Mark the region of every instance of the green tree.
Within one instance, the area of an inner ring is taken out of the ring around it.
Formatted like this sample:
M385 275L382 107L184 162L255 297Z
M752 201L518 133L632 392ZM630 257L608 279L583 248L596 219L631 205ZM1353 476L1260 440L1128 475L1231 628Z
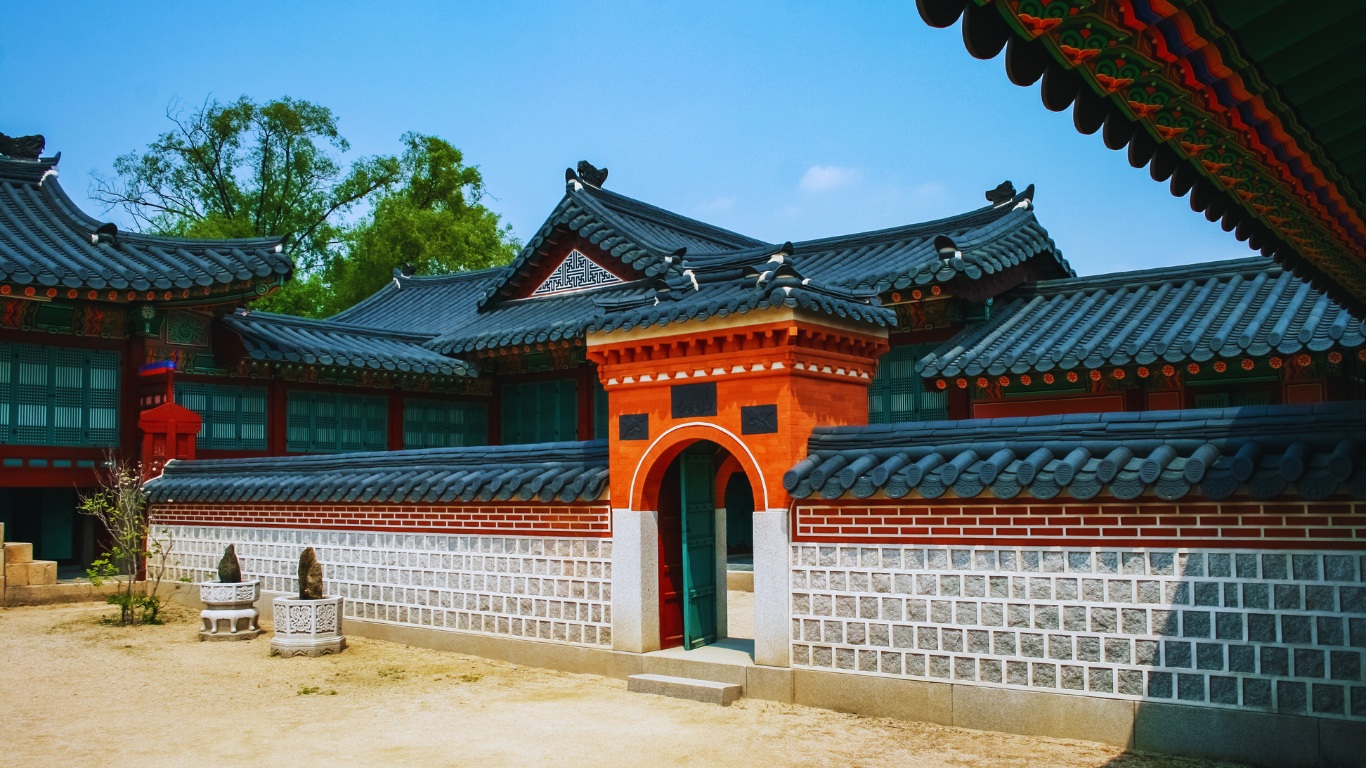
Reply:
M343 232L339 217L398 176L400 166L394 157L362 158L344 169L334 154L349 150L349 143L338 133L336 117L325 107L287 97L259 104L244 96L226 105L211 99L189 113L167 112L174 128L158 137L143 154L131 153L116 158L114 179L97 178L91 194L109 207L123 207L143 229L156 233L207 238L228 237L287 236L286 248L301 272L307 275L326 267Z
M394 268L404 264L421 274L438 274L491 267L509 262L519 249L508 226L501 224L499 216L481 203L486 191L478 169L464 164L461 151L436 136L407 133L402 138L405 148L400 160L401 174L377 195L372 211L345 234L346 257L335 260L325 272L327 310L332 313L351 306L391 281Z
M296 262L296 276L284 289L254 304L261 309L310 316L326 315L349 306L391 280L392 269L406 262L426 273L478 268L508 261L517 247L497 215L482 205L483 183L477 168L464 165L460 151L437 137L405 134L403 155L362 158L345 167L339 157L351 147L338 131L336 117L325 107L287 97L259 104L244 96L229 105L210 100L191 112L167 112L174 126L141 152L124 155L114 161L115 177L96 179L90 194L108 207L123 207L142 230L160 234L207 238L285 236L287 252ZM367 204L373 207L357 222L346 218Z
M120 607L120 625L160 623L158 614L161 604L160 585L169 567L175 544L174 536L168 528L155 528L151 523L147 509L147 497L142 487L141 466L124 462L109 454L98 472L98 488L80 496L78 510L97 519L107 531L106 553L93 562L87 573L93 585L99 586L107 579L114 579L118 587L115 592L106 596L106 602Z

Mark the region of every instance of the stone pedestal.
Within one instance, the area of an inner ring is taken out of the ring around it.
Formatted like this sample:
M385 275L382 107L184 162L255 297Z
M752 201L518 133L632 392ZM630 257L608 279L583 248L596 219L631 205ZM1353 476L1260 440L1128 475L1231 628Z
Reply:
M273 600L274 616L274 635L271 641L271 653L282 656L317 656L342 652L345 647L345 639L342 633L342 597L326 597L316 600L304 600L294 597L280 597Z
M259 625L259 612L253 605L260 595L260 581L251 581L238 583L200 582L200 597L206 607L200 614L203 625L199 635L201 640L215 641L226 640L250 640L263 633Z

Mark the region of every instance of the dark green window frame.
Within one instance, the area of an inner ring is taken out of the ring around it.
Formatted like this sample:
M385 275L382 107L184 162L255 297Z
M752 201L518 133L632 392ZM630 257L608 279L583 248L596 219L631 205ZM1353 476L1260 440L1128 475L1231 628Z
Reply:
M594 439L607 439L609 427L609 407L608 394L600 379L595 374L593 378L594 392L594 409L593 413L594 419Z
M250 386L237 386L208 383L176 382L176 403L198 413L203 421L196 442L198 448L209 450L267 450L267 436L268 391L266 387Z
M113 447L118 445L120 356L117 351L20 344L0 343L0 444L14 444L83 447Z
M304 390L289 390L287 396L286 451L300 453L336 453L386 450L388 446L387 397Z
M947 397L945 392L926 389L922 378L915 369L916 363L932 351L937 344L907 345L893 347L880 359L877 372L869 388L869 422L873 424L940 420L947 417Z
M488 441L488 408L486 402L454 401L412 398L404 398L404 448L427 448L487 445Z
M505 384L502 389L502 443L507 444L572 441L578 439L578 391L576 378L560 378L528 382Z

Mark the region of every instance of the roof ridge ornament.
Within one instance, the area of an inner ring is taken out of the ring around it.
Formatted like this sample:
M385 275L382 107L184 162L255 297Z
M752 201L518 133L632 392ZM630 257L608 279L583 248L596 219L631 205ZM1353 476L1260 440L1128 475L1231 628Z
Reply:
M993 207L998 207L1013 201L1016 195L1016 191L1011 181L1006 180L993 189L985 192L986 199L991 203Z
M45 146L45 138L41 135L35 135L12 137L0 132L0 154L16 159L38 160Z
M933 244L941 261L946 265L956 258L961 259L963 254L955 242L947 236L941 234L934 238Z
M90 237L92 246L102 243L107 243L113 245L117 245L118 228L116 224L111 222L107 222L97 227Z
M602 188L608 176L609 172L605 167L600 169L585 160L581 160L577 165L577 176L580 181L595 188Z
M399 267L392 268L392 281L398 290L402 289L401 279L410 278L415 274L415 267L409 262L405 262Z

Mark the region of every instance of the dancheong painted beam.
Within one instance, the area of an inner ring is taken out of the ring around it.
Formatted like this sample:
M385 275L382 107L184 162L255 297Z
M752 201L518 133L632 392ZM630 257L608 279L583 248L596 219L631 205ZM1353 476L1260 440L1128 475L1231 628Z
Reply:
M961 19L964 44L974 57L990 60L1004 49L1007 75L1017 85L1040 84L1044 106L1057 112L1072 107L1076 128L1085 134L1100 132L1107 147L1125 151L1134 168L1148 167L1155 181L1169 182L1174 195L1190 197L1191 208L1264 253L1275 257L1331 297L1360 311L1366 300L1366 210L1360 191L1366 179L1366 153L1362 152L1366 63L1355 53L1366 10L1360 3L1295 3L1272 0L916 0L922 18L933 27L949 27Z

